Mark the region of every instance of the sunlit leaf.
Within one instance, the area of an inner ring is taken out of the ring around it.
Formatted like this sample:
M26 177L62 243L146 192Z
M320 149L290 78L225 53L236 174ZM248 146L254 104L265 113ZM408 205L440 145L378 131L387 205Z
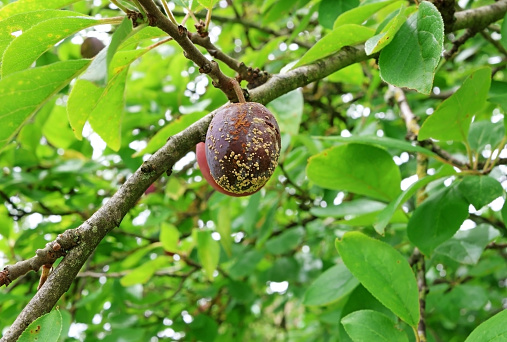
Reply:
M411 326L416 326L419 321L419 294L415 276L410 266L406 260L397 250L385 243L371 238L359 232L347 232L341 240L336 240L336 247L346 266L368 291L394 313Z
M319 306L328 305L342 298L350 293L360 282L353 276L345 265L339 264L330 268L323 273L309 286L304 295L303 304L310 306Z
M484 322L479 325L469 336L464 342L492 342L501 341L507 337L507 310L503 310Z
M0 106L0 119L2 120L3 128L0 132L0 149L2 149L15 135L28 119L40 109L49 98L59 91L65 86L75 77L84 70L89 63L89 60L73 60L60 62L49 65L25 70L11 75L0 80L0 96L2 100L2 106ZM30 92L30 96L25 95Z
M486 99L491 80L491 70L488 66L475 71L468 77L460 88L450 97L440 104L432 115L425 120L419 132L418 139L423 140L430 138L441 140L466 141L473 116L483 108L486 103Z
M342 318L341 321L345 329L353 341L369 341L402 342L409 342L408 338L405 332L401 331L396 327L396 323L390 318L384 314L373 310L359 310L361 311L356 311Z
M444 25L440 13L432 3L424 1L419 4L419 10L410 17L401 27L390 44L381 50L379 61L380 75L384 81L399 87L405 87L416 90L425 94L429 94L432 87L435 71L440 59L443 49Z
M390 200L395 198L400 192L400 185L401 179L400 172L389 153L382 149L377 147L366 145L353 143L334 147L310 158L307 167L307 175L314 183L326 189L343 190L365 195L382 200Z
M200 262L207 277L210 281L213 281L214 277L213 275L218 265L220 254L220 248L219 243L212 238L211 231L197 231L197 250Z
M48 313L38 318L29 325L24 331L17 341L22 342L34 342L38 341L51 342L55 342L59 341L60 336L62 329L62 317L60 312L57 308Z
M389 0L387 1L381 1L356 7L350 10L345 12L338 17L334 23L333 29L335 29L340 26L348 24L355 24L359 25L363 23L367 19L380 10L390 4L396 2L396 0ZM403 1L397 1L401 4Z

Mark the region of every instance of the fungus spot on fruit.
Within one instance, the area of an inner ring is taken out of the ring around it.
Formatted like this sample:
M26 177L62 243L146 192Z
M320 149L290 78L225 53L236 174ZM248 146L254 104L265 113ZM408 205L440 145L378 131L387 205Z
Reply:
M281 144L280 132L276 120L269 110L261 104L253 102L245 103L232 103L217 111L209 126L206 138L206 157L211 175L217 184L228 192L241 195L247 195L255 192L262 188L272 175L278 163Z

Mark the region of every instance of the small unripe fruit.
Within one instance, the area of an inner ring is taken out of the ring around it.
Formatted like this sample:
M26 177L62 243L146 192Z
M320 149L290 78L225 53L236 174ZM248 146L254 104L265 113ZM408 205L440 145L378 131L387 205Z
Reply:
M256 192L261 189L272 175L278 163L281 145L280 130L274 117L267 108L258 103L252 102L232 103L218 110L210 123L206 137L205 148L206 162L212 179L223 192L235 196L245 196Z
M94 37L87 37L83 42L81 46L81 53L82 57L87 58L91 58L97 55L105 46L100 40Z

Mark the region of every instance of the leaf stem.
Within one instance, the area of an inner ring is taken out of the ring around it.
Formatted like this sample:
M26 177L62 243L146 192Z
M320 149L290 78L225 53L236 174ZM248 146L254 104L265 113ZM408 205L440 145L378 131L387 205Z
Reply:
M211 19L212 7L210 7L207 12L205 22L205 31L208 31L209 26Z
M178 24L172 12L169 8L166 0L161 0L161 2L168 17L175 25L179 25Z
M113 4L119 8L126 14L129 12L129 9L128 9L117 1L118 0L110 0Z
M502 150L507 141L507 137L505 135L499 144L495 149L493 149L490 156L485 163L483 169L484 173L489 173L491 170L493 168L500 158L500 153ZM495 150L499 150L497 155L493 160L493 155Z

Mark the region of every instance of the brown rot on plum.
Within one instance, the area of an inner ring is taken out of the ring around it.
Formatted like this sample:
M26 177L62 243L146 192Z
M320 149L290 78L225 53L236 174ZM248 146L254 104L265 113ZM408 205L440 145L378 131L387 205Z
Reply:
M280 131L277 123L271 112L261 104L253 102L245 102L243 103L231 103L218 110L214 116L209 126L206 137L205 146L199 144L196 149L198 162L205 178L214 188L223 193L233 196L245 196L255 193L263 187L272 175L278 163L281 144ZM203 146L205 151L203 161Z

